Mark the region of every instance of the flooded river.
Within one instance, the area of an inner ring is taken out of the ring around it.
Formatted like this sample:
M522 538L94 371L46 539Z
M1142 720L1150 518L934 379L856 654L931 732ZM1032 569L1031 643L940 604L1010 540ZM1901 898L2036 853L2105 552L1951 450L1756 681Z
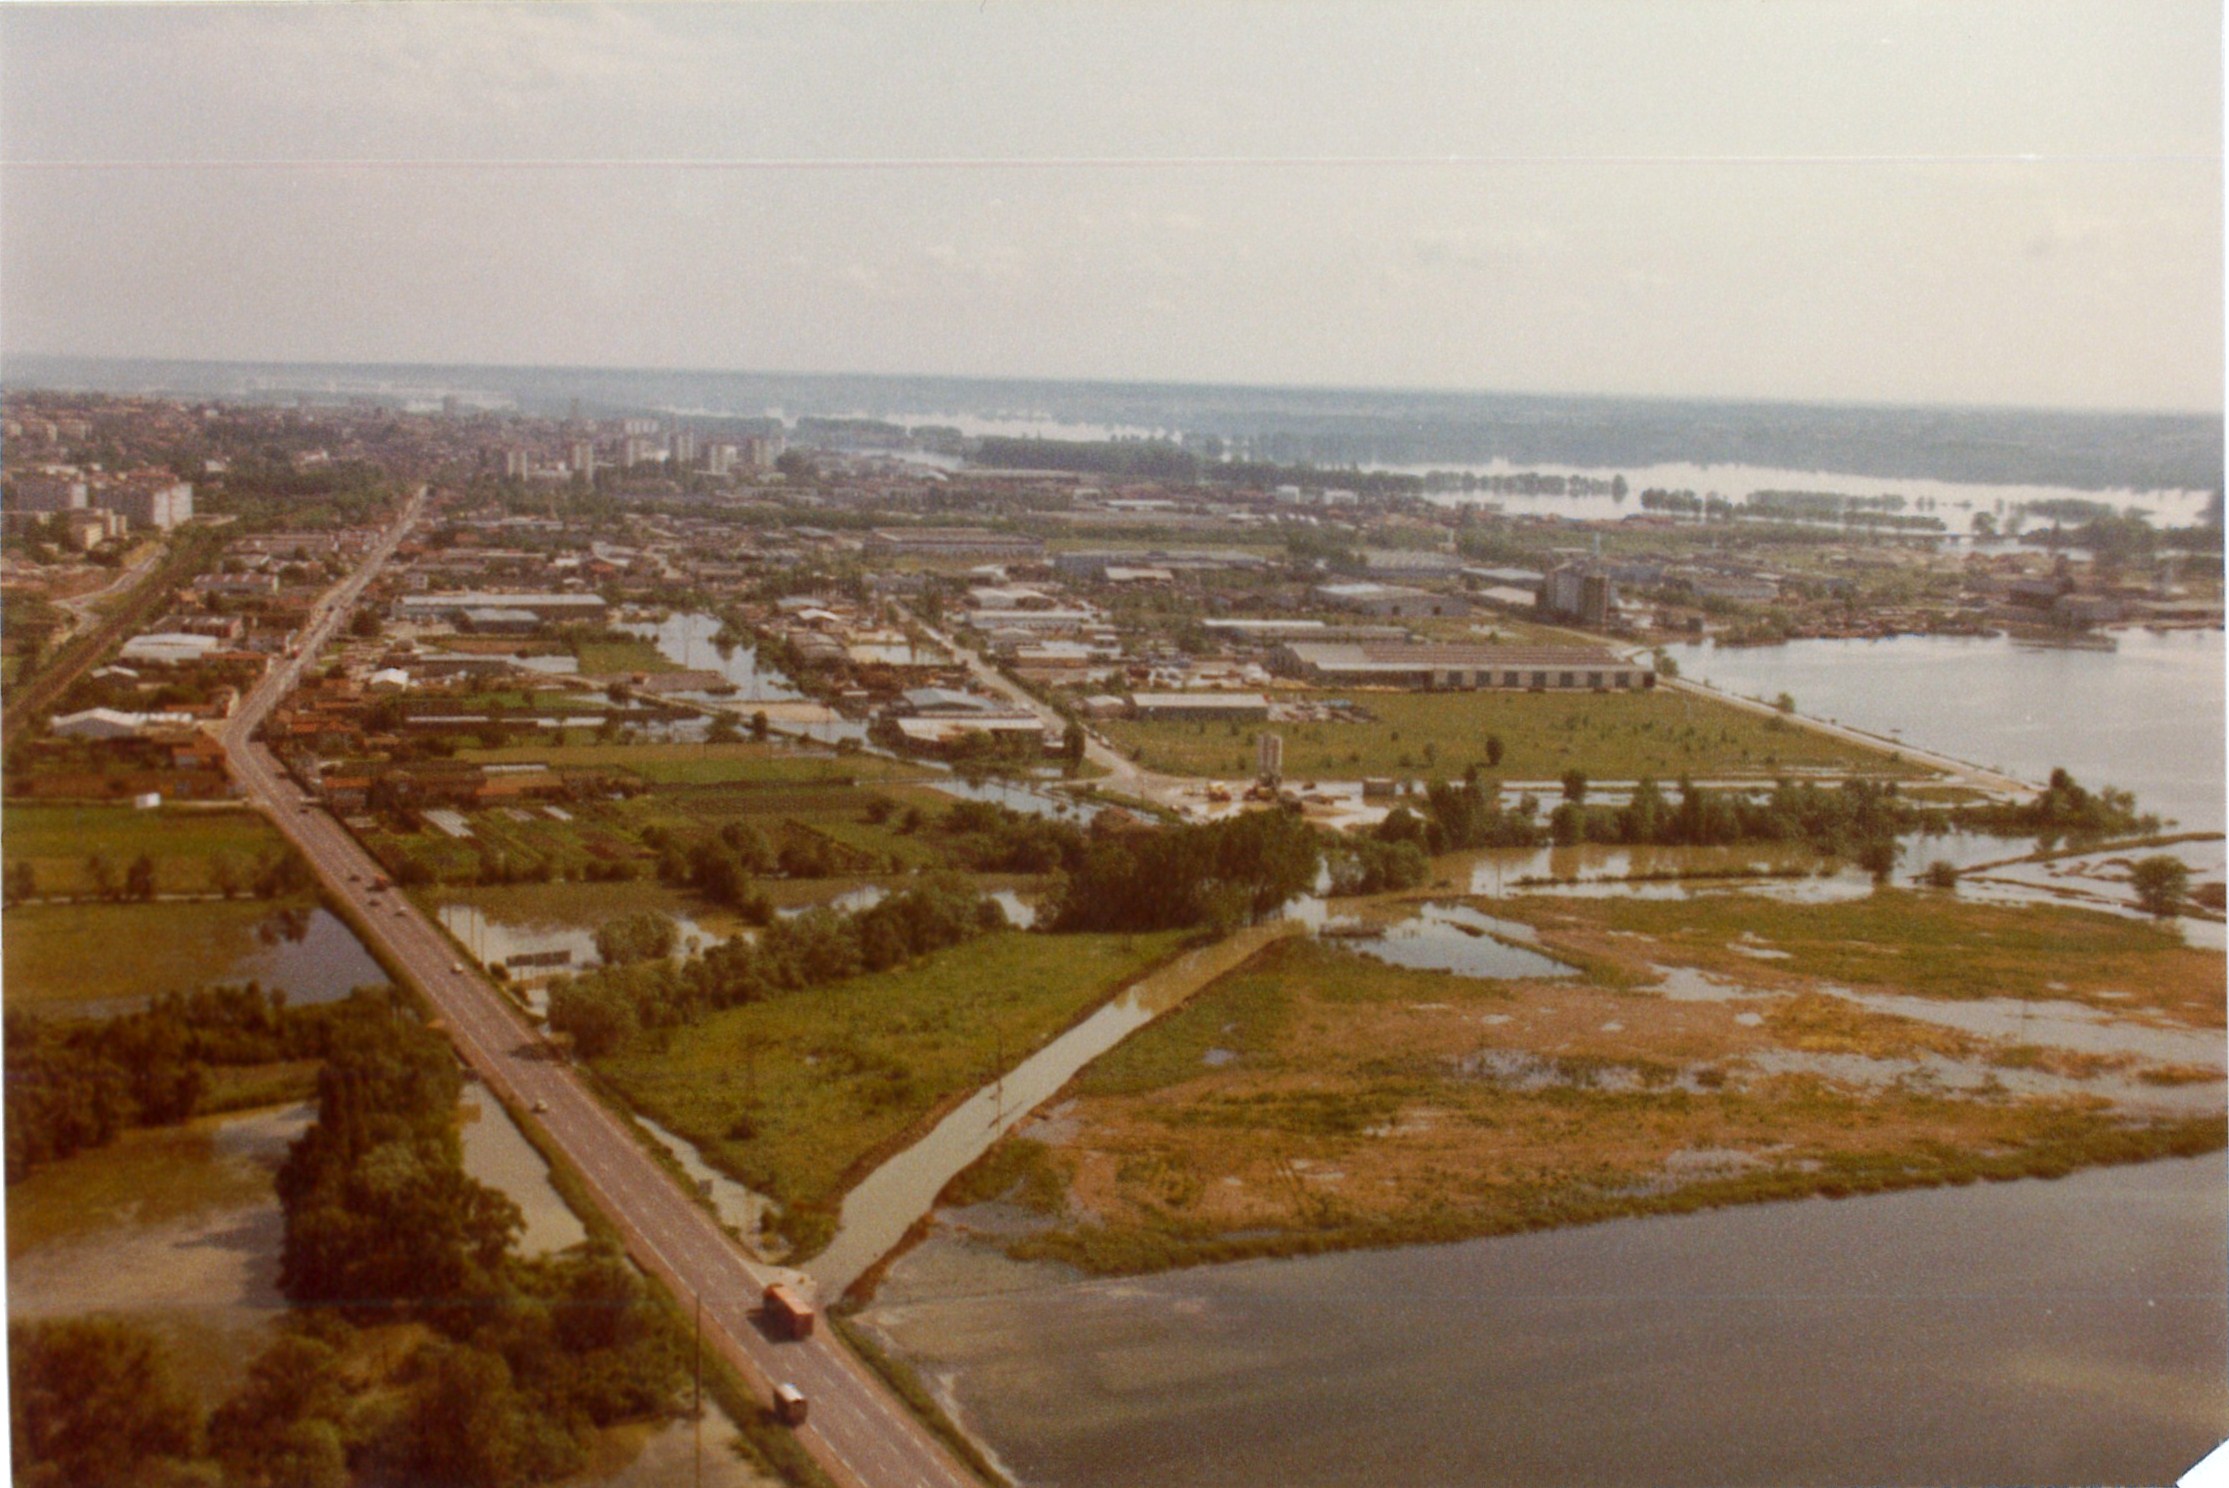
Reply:
M932 1382L959 1419L1029 1488L1133 1484L1904 1484L2171 1480L2229 1432L2229 1313L2221 1278L2229 1241L2229 1172L2219 1155L2027 1181L1657 1217L1440 1246L1206 1267L1144 1278L1089 1280L1058 1267L1022 1264L945 1226L894 1265L863 1321ZM2010 643L1931 638L1675 652L1685 672L1747 695L1794 694L1801 709L2039 780L2060 765L2089 785L2116 785L2190 832L2223 829L2222 636L2130 632L2115 653L2018 649ZM1455 894L1523 893L1527 880L1583 880L1544 891L1685 895L1674 875L1719 874L1758 892L1817 899L1871 893L1869 878L1801 847L1688 851L1594 847L1441 858L1434 879ZM1997 1038L2079 1051L2222 1065L2218 1036L2109 1020L2094 1007L2046 998L1955 1003L1872 994L1866 1006ZM2126 905L2125 868L2111 852L2019 865L2029 842L1958 836L1907 842L1899 877L1942 859L1979 872L1958 890L1974 897ZM1436 963L1520 948L1429 910L1353 949ZM1338 905L1310 901L1293 917L1317 930L1368 931ZM2217 840L2167 848L2218 880L2225 858ZM2220 1105L2218 1082L2162 1095L2162 1106ZM998 1234L1000 1211L966 1211L973 1232ZM2219 945L2221 926L2185 921L2192 943ZM1700 976L1681 996L1728 995Z
M1651 1485L2167 1482L2214 1446L2229 1415L2221 1364L2229 1339L2220 1267L2229 1235L2229 1187L2218 1155L2030 1181L1832 1201L1814 1200L1438 1246L1204 1268L1140 1279L1085 1281L938 1237L900 1263L863 1321L913 1359L1022 1483L1036 1486L1585 1483Z
M1787 692L1805 715L1827 718L2041 782L2054 767L2065 767L2087 786L2111 785L2135 792L2140 808L2172 818L2185 830L2222 831L2229 814L2224 803L2224 639L2222 631L2150 632L2132 629L2115 632L2117 651L2023 647L2009 639L1909 636L1877 641L1803 641L1775 647L1723 648L1710 643L1672 649L1683 675L1741 695L1771 700Z

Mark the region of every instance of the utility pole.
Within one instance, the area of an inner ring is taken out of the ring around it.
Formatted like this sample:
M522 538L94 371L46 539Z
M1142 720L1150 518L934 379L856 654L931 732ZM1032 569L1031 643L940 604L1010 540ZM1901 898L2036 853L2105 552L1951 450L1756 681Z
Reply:
M695 1298L695 1328L693 1406L692 1415L694 1426L694 1468L696 1488L702 1488L702 1439L703 1421L702 1398L702 1299L700 1291Z
M1003 1085L1004 1067L1002 1026L994 1024L996 1075L994 1089L995 1108L992 1126L994 1130L1003 1124Z

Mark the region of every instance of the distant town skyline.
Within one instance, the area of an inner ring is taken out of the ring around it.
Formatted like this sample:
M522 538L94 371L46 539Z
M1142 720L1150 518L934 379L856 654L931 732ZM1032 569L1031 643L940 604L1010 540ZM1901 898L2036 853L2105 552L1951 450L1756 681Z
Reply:
M560 366L1443 390L1765 401L2219 411L2222 398L2221 10L2217 3L2133 4L1157 6L65 7L0 9L0 353L227 361Z

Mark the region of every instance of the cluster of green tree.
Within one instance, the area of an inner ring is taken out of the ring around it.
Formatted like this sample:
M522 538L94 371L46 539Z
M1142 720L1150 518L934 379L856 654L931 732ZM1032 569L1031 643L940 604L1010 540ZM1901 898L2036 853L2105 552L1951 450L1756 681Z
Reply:
M10 1184L49 1162L104 1144L125 1128L178 1123L198 1113L206 1093L209 1069L324 1057L332 1046L338 1004L292 1007L283 994L252 984L159 996L143 1011L106 1019L41 1019L10 1009L5 1016L5 1173Z
M252 1364L242 1389L203 1419L150 1336L115 1320L81 1319L11 1330L12 1432L18 1481L47 1485L195 1485L199 1488L326 1488L399 1483L518 1488L579 1471L593 1430L670 1410L681 1377L682 1339L623 1257L602 1245L526 1261L511 1249L521 1220L512 1202L464 1175L456 1136L457 1064L445 1041L417 1022L400 1000L364 997L346 1004L347 1036L336 1040L321 1081L318 1120L292 1149L278 1179L287 1224L281 1281L296 1309L288 1331ZM426 1338L393 1363L357 1344L360 1325L424 1324Z
M1423 476L1424 488L1431 491L1454 491L1534 496L1608 497L1621 502L1628 493L1627 482L1621 473L1606 479L1581 475L1523 471L1504 474L1483 474L1473 471L1453 472L1434 470Z
M957 866L976 872L1038 873L1057 871L1076 872L1083 864L1087 839L1080 827L1050 818L1020 812L996 803L961 800L931 824L922 822L915 813L907 812L907 829L932 831L946 857Z
M1604 844L1709 846L1800 841L1827 855L1849 859L1880 875L1895 865L1898 838L1906 833L1968 831L1992 835L2089 838L2157 830L2157 818L2136 813L2131 794L2107 787L2091 793L2059 769L2035 801L2013 804L1983 803L1950 809L1916 807L1893 784L1850 779L1831 789L1813 783L1780 781L1766 795L1702 788L1682 778L1675 801L1652 779L1639 780L1623 805L1587 804L1588 779L1576 770L1563 777L1563 799L1543 822L1530 796L1505 809L1490 781L1431 782L1420 808L1398 805L1375 831L1378 842L1414 844L1424 854L1484 847Z
M1668 800L1653 779L1638 781L1626 805L1587 806L1584 777L1567 777L1565 798L1549 816L1549 836L1556 845L1596 842L1647 845L1717 846L1745 843L1804 842L1826 855L1849 858L1874 873L1885 874L1894 866L1898 833L1918 824L1921 817L1902 801L1895 785L1852 780L1828 790L1811 783L1780 782L1764 798L1733 791L1711 791L1682 779L1677 802Z
M1376 830L1374 839L1386 843L1408 843L1427 854L1493 847L1525 847L1539 845L1543 836L1536 800L1526 795L1512 808L1501 807L1496 786L1472 776L1460 782L1434 781L1428 783L1420 810L1405 803L1394 808Z
M667 959L680 943L678 927L672 918L647 910L609 920L594 932L594 942L599 958L605 965L617 966Z
M821 878L862 865L859 852L793 825L778 849L761 829L747 823L730 821L716 831L695 835L655 826L644 830L643 841L657 856L657 873L662 882L689 887L710 901L730 908L749 923L763 924L773 917L772 906L755 879L777 873L789 878Z
M1422 476L1383 470L1367 470L1354 467L1328 468L1315 464L1249 460L1233 460L1206 466L1202 478L1220 484L1268 490L1285 484L1319 491L1327 486L1353 491L1366 500L1388 500L1420 496L1426 487Z
M973 459L979 465L1002 469L1058 470L1135 479L1192 483L1201 478L1203 465L1198 456L1173 443L1161 440L1125 440L1089 441L991 436L978 440Z
M314 882L307 867L291 849L278 850L249 861L228 854L211 857L207 869L212 890L229 900L245 892L270 901L306 892ZM98 852L85 859L84 874L91 896L104 901L151 901L157 894L157 862L150 854L140 853L119 873L114 859ZM5 902L12 905L37 898L41 890L33 863L20 859L7 865L3 882Z
M1329 874L1328 893L1339 896L1397 891L1417 887L1430 877L1430 864L1425 852L1415 839L1386 840L1330 834L1325 841L1325 859Z
M1090 841L1063 894L1052 926L1061 931L1143 931L1207 925L1224 931L1269 914L1314 885L1323 851L1319 835L1292 813L1273 811L1249 813L1217 822L1099 836Z
M1003 910L957 876L933 875L869 907L847 913L820 908L798 916L774 918L753 941L736 936L679 964L657 959L607 967L558 984L550 993L550 1027L571 1037L583 1056L594 1058L616 1050L642 1030L689 1024L719 1009L832 984L863 973L889 969L1006 924Z
M1285 541L1288 558L1297 566L1318 563L1335 572L1359 574L1366 569L1366 562L1359 547L1346 535L1314 528L1292 527L1285 533Z
M2033 836L2048 842L2064 838L2083 839L2156 832L2161 824L2155 814L2139 813L2132 793L2106 786L2092 791L2078 784L2067 770L2053 769L2044 791L2028 802L1970 804L1951 813L1953 823L1962 829L2002 836Z

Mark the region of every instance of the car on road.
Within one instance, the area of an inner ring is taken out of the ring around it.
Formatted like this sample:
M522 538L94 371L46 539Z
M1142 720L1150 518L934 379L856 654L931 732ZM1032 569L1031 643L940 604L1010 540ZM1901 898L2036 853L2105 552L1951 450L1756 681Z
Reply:
M465 968L461 962L452 962L450 966L450 971L454 974L462 974Z
M783 1424L794 1427L803 1425L807 1419L809 1404L803 1393L795 1385L785 1382L775 1386L775 1410L777 1417Z
M545 1099L536 1099L532 1104L531 1110L536 1114L546 1113L549 1109L549 1102Z

